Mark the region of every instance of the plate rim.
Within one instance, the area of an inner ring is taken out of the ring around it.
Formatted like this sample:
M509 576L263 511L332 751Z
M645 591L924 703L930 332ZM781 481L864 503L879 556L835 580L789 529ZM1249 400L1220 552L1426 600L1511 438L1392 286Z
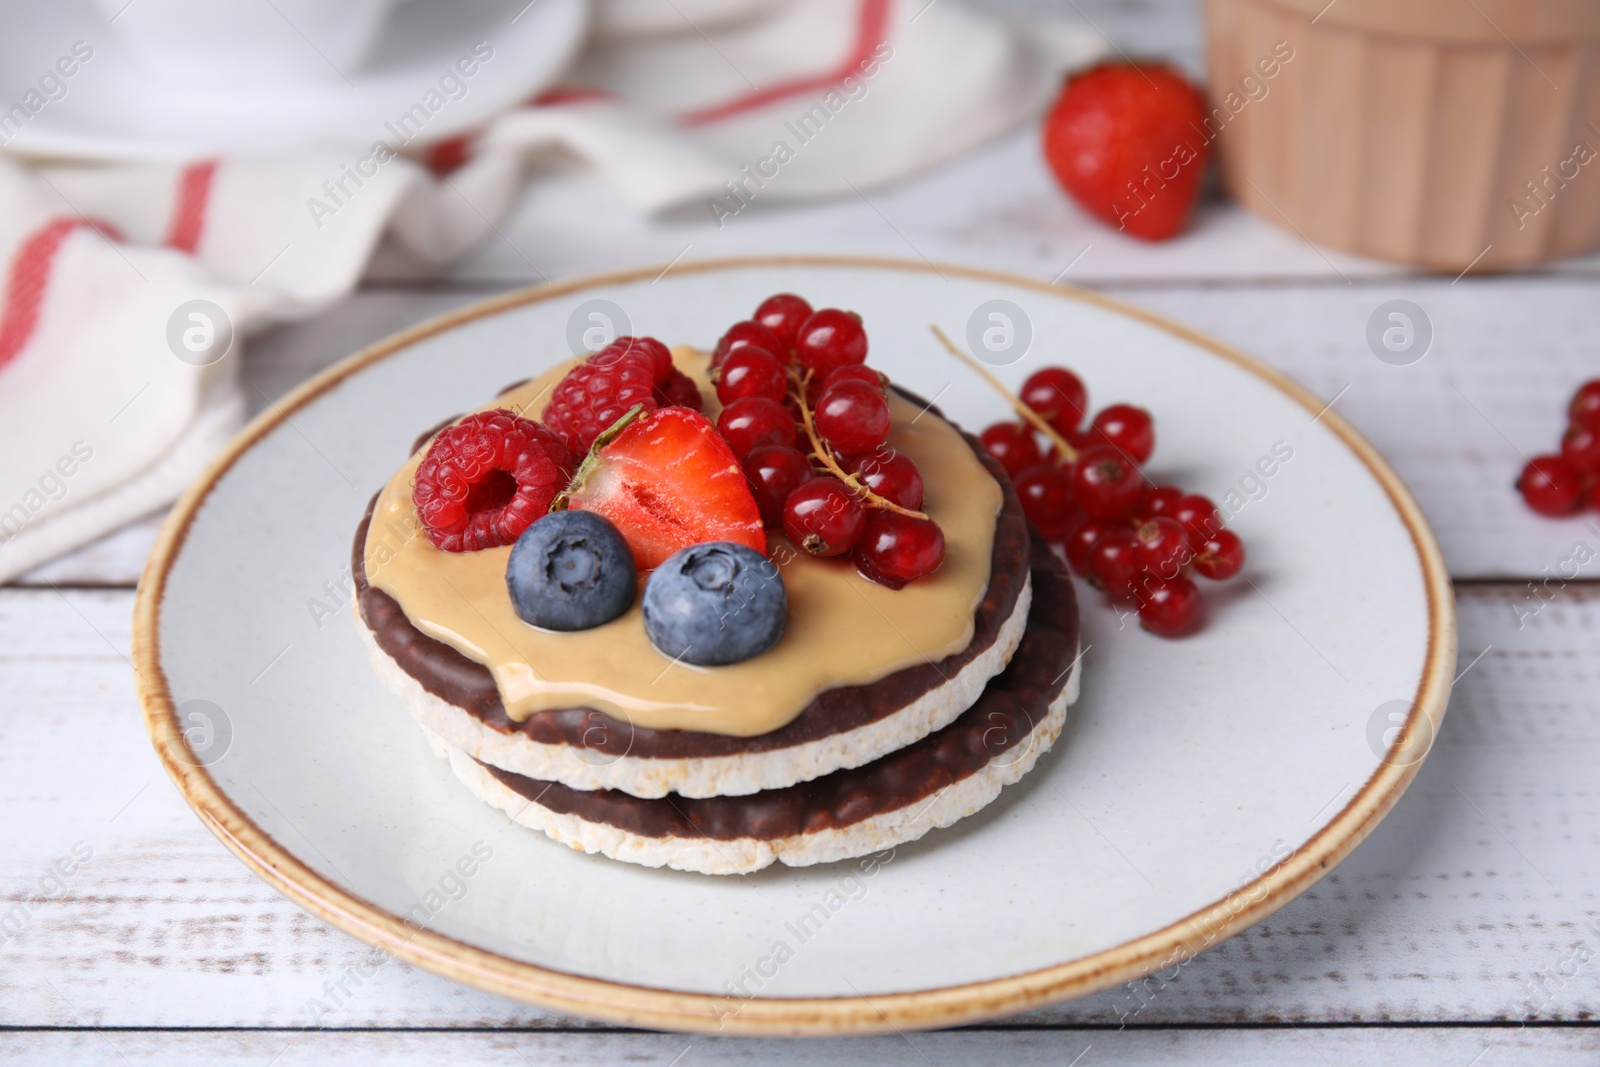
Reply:
M440 315L385 337L320 372L254 417L186 490L165 521L139 581L133 617L132 662L146 729L167 772L204 825L251 870L298 906L369 945L453 981L541 1007L623 1025L696 1032L761 1035L832 1035L876 1033L974 1022L1092 993L1186 959L1272 914L1314 884L1365 839L1404 793L1427 755L1404 763L1391 755L1426 720L1429 740L1437 737L1448 699L1458 644L1453 589L1441 550L1424 514L1403 481L1376 449L1329 405L1280 371L1181 324L1099 293L995 270L888 257L833 255L778 255L717 258L599 273L514 290ZM1127 316L1201 347L1262 379L1323 421L1376 478L1409 533L1418 555L1429 609L1428 651L1402 734L1354 796L1286 860L1221 898L1164 927L1081 958L1000 978L909 992L839 997L750 998L719 1014L730 997L644 986L573 974L510 958L424 928L414 930L391 912L323 879L240 810L187 749L161 662L159 627L167 577L182 552L189 528L215 485L247 451L296 412L355 374L426 339L476 320L588 289L659 278L667 273L710 273L774 267L831 267L946 275L1019 287Z

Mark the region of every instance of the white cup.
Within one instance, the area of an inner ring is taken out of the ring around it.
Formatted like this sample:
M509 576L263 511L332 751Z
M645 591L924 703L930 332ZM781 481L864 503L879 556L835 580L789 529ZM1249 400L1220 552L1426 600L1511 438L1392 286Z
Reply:
M275 86L349 77L360 68L396 0L96 0L96 4L138 62L153 75L183 82L216 86Z

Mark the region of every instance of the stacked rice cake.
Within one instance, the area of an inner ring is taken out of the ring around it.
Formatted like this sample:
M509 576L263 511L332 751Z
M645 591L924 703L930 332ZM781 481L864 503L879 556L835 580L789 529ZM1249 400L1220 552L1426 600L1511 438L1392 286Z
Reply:
M576 849L638 864L712 874L746 873L780 861L797 867L860 856L922 837L979 810L1028 772L1058 736L1077 690L1078 611L1071 578L1059 560L1030 532L1008 478L971 438L961 438L1000 490L985 585L971 620L971 638L957 651L900 667L870 681L819 688L785 724L752 735L642 725L620 711L557 706L511 715L491 668L418 627L394 594L368 581L370 508L356 534L353 558L357 615L376 671L389 688L402 697L438 752L472 793L526 825Z

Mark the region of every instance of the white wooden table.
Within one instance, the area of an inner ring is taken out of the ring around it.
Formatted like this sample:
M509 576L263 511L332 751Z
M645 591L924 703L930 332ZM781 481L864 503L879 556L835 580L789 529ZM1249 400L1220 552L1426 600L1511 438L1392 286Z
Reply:
M1523 511L1510 487L1524 456L1554 444L1565 399L1579 380L1600 374L1600 257L1509 278L1427 278L1318 250L1223 203L1209 203L1191 236L1159 247L1127 241L1077 214L1043 173L1032 132L1025 131L899 188L814 207L748 211L720 231L697 212L641 224L579 175L539 185L503 236L447 278L428 280L384 256L359 294L333 312L256 340L245 357L244 376L270 397L386 332L514 285L654 261L772 252L855 252L971 263L1092 287L1176 318L1265 359L1331 400L1389 456L1431 515L1458 583L1462 669L1444 731L1411 791L1373 837L1314 889L1259 926L1195 959L1178 974L965 1031L828 1042L751 1042L617 1031L477 993L390 961L320 1030L305 1005L368 951L280 898L244 869L192 816L158 765L143 733L126 660L133 589L159 515L0 589L0 913L34 899L20 927L0 931L0 1058L43 1063L659 1063L968 1063L1553 1064L1600 1063L1600 841L1600 559L1537 599L1528 584L1554 572L1579 542L1600 555L1600 519L1548 522ZM1197 18L1187 2L1129 5L1103 0L1081 8L1108 33L1196 66ZM1409 368L1380 363L1363 340L1368 314L1394 296L1420 304L1437 331L1432 351ZM77 869L59 881L48 872L61 859Z

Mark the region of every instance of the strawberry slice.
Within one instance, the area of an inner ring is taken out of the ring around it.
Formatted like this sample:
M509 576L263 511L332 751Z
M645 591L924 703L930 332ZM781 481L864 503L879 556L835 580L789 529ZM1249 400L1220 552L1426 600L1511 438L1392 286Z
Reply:
M710 541L731 541L766 552L766 537L760 513L738 461L707 416L685 407L667 407L631 415L603 433L564 494L565 507L599 513L617 526L629 544L641 573L657 566L682 547Z

